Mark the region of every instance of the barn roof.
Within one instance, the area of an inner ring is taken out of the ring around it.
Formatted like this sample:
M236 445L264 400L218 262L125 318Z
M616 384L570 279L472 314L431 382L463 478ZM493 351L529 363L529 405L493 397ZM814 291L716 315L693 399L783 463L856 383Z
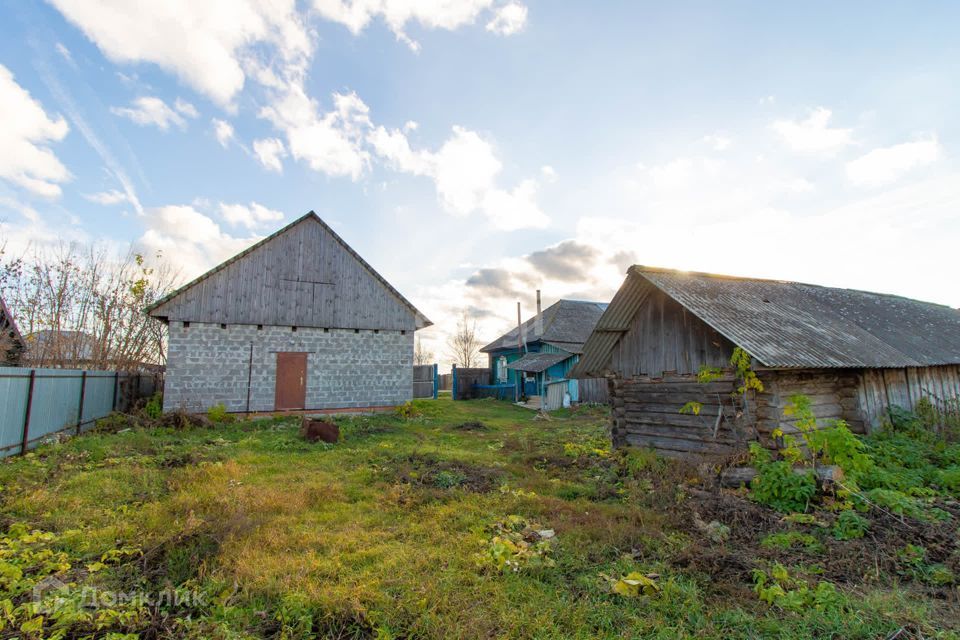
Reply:
M629 269L627 278L586 344L576 373L596 372L606 366L611 352L652 287L660 290L729 340L747 351L764 366L774 368L892 368L960 364L960 311L945 306L892 295L790 282L687 272L635 265Z
M606 303L562 299L543 310L543 333L539 336L535 336L535 327L536 315L522 324L523 332L528 343L538 341L553 345L571 353L580 353L584 344L604 311L608 307ZM515 349L517 345L517 327L508 332L482 348L482 353L504 349Z
M430 327L433 323L425 316L368 263L313 211L309 212L208 271L158 300L145 309L147 313L156 317L164 318L165 314L161 307L182 295L202 282L227 268L263 246L270 243L288 231L308 221L317 222L323 229L327 233L394 297L414 315L416 328Z

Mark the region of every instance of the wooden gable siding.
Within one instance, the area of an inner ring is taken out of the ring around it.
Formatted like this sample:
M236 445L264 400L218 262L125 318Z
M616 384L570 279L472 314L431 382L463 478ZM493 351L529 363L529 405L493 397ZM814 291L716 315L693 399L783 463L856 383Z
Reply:
M293 226L152 310L150 314L171 320L215 323L281 325L312 327L396 330L415 330L415 314L318 222L310 217Z
M612 351L610 369L627 378L638 376L660 377L666 372L681 374L696 374L702 366L728 367L734 347L732 343L661 291L652 291L633 316L629 330L623 334Z

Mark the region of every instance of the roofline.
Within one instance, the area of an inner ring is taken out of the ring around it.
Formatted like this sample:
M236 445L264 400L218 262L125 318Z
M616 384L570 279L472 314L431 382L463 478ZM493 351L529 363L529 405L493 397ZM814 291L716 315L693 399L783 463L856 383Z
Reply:
M24 339L14 317L5 302L2 296L0 296L0 306L10 328L15 333L15 338L23 348L25 345Z
M792 284L815 288L854 292L922 303L949 309L954 309L946 304L927 301L896 294L885 293L863 289L829 286L785 279L767 278L762 278L686 270L635 264L628 268L627 273L636 273L640 275L646 273L659 273L705 277L717 279L775 283L780 284Z
M313 219L321 225L344 248L397 298L414 313L416 319L422 319L422 325L416 329L426 328L434 324L412 304L366 261L311 209L305 214L204 273L148 306L143 310L151 316L154 310L178 296L207 278L222 270L266 243L270 241L309 218ZM160 318L164 316L152 316Z
M516 327L513 327L506 332L485 345L478 350L483 353L488 353L506 349L502 347L493 346L505 339ZM604 302L563 298L559 298L552 304L542 309L541 313L545 313L549 309L564 302L570 302L580 304L609 305L609 302ZM536 336L534 340L527 340L524 344L531 344L543 341L542 336ZM520 323L523 325L532 322L536 319L536 313L534 316ZM546 332L547 326L542 329ZM570 345L575 343L566 343Z

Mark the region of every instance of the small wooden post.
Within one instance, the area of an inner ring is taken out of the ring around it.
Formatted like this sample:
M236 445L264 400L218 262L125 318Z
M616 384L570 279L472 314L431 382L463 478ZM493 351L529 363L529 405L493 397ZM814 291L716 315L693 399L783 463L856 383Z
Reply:
M82 429L84 405L85 401L85 392L87 377L87 371L83 370L81 377L81 386L80 391L76 430L77 435L80 435Z
M119 383L119 371L116 371L114 377L114 385L113 394L112 407L111 411L116 411L118 393Z
M26 407L22 432L22 444L20 454L24 455L27 451L29 440L29 429L34 391L35 383L36 370L32 369L30 373Z
M517 311L518 333L517 339L518 351L519 356L523 357L522 327L521 312L521 304L519 300L517 303ZM516 389L515 398L518 403L522 397L521 388L521 372L518 370L514 370L515 385Z

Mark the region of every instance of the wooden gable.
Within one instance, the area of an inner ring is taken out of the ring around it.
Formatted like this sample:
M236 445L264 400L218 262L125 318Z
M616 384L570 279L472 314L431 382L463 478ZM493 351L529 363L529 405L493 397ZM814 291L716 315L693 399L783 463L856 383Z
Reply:
M385 330L414 330L432 324L390 285L315 214L311 212L169 295L148 309L150 315L164 320L235 324L252 324Z

